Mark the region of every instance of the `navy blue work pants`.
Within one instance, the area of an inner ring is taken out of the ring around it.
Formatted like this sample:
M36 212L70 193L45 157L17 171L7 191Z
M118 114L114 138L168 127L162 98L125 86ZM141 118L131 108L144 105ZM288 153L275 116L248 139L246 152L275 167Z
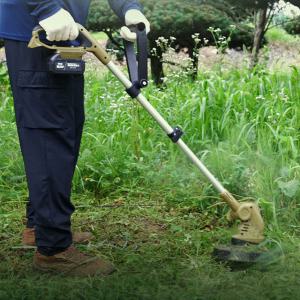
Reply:
M26 43L17 41L5 40L5 47L9 74L13 93L16 121L22 154L24 160L29 192L29 202L27 208L28 227L35 227L37 249L47 249L51 252L57 249L65 249L72 243L71 224L70 219L74 209L70 199L71 191L71 184L78 156L84 121L84 80L82 75L56 75L48 72L48 61L53 52L44 48L29 49Z

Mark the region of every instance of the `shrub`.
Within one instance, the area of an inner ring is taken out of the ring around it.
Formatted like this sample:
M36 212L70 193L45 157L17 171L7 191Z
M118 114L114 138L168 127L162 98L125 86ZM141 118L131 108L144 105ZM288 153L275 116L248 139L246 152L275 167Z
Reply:
M142 0L141 2L144 6L145 15L151 20L151 32L149 35L149 41L151 49L158 46L156 42L159 37L168 38L172 36L176 39L175 46L178 49L186 47L190 56L194 62L194 66L198 66L195 48L200 47L202 43L196 44L195 40L192 36L198 33L200 41L206 40L208 45L214 45L215 41L212 35L208 30L209 27L220 28L223 34L228 36L232 30L230 25L235 25L236 28L232 34L229 46L236 48L244 46L242 45L250 46L252 42L252 29L246 24L237 23L231 5L227 1L215 0L216 1L208 0L195 0L186 2L175 0L149 1ZM105 31L111 39L114 32L121 26L121 22L117 17L113 15L106 1L93 0L92 3L88 23L88 29L96 31ZM164 49L159 49L156 54L151 56L152 75L155 82L158 83L163 76L162 65L162 56Z
M300 16L297 16L284 24L284 28L289 34L296 35L300 34Z

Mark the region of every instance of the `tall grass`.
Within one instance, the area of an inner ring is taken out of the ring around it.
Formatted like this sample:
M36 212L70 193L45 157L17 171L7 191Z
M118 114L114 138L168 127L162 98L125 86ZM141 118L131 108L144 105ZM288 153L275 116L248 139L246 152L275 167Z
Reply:
M8 86L7 76L0 77L0 256L0 299L37 299L42 294L44 299L247 299L299 299L299 291L299 165L299 75L297 69L293 69L291 74L271 74L259 69L252 73L245 70L233 70L223 73L219 70L200 74L195 83L178 73L168 76L166 89L159 90L151 85L145 92L153 105L174 125L181 125L185 132L184 139L222 182L229 189L240 197L253 197L259 202L266 220L269 239L277 240L284 254L281 260L271 266L258 266L242 272L231 272L225 265L214 262L210 254L214 245L228 241L230 233L223 221L226 209L211 186L185 158L141 107L133 100L129 99L115 79L103 72L98 77L93 73L88 73L86 79L86 122L80 158L73 184L73 199L78 208L73 216L72 223L75 229L91 231L95 238L91 244L79 248L113 261L119 270L109 278L65 278L38 274L32 271L32 251L18 248L27 193L23 165L16 136L12 99Z
M167 88L160 90L151 85L145 92L151 102L172 125L180 125L185 131L184 139L228 189L241 198L248 197L257 199L271 228L276 229L279 222L299 232L298 222L300 215L299 204L297 200L300 195L299 166L299 101L300 91L299 72L295 67L290 74L271 74L258 68L254 73L244 70L232 70L228 72L210 71L200 74L196 82L178 74L167 77ZM80 157L74 180L74 193L79 194L90 192L94 193L99 201L106 196L117 194L155 194L170 205L191 206L200 209L209 209L218 214L224 210L211 186L175 147L143 109L134 101L128 98L120 84L108 74L101 77L88 73L86 79L86 122ZM0 186L1 200L26 199L25 178L15 133L11 96L6 90L1 90L0 125L1 144L0 161L1 169Z

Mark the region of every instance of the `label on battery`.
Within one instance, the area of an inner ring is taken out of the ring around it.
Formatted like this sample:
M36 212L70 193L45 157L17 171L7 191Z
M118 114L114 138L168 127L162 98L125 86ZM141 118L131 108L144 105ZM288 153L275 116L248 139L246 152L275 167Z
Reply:
M83 60L77 59L62 59L59 54L56 54L50 58L49 63L49 70L54 73L61 74L83 74L85 70L85 63Z
M66 68L65 63L61 62L57 62L55 65L55 69L58 70L65 70Z
M67 71L74 72L82 72L84 68L82 63L74 62L63 61L59 61L55 63L55 69L58 71L64 71L69 72Z

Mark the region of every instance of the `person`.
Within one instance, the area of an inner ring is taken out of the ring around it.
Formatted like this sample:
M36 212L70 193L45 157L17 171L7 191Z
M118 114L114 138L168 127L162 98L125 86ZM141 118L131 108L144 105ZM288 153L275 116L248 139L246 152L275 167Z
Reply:
M76 22L84 25L87 18L90 2L86 0L0 0L0 36L4 41L9 76L13 95L17 129L24 163L29 193L29 199L27 207L27 224L23 234L23 243L27 245L36 245L37 249L34 255L33 264L36 269L46 272L62 273L72 275L108 275L114 271L114 266L110 262L82 253L73 246L73 242L88 242L92 236L88 233L72 233L70 220L74 207L70 200L71 194L71 184L78 157L84 122L84 79L82 75L56 75L48 71L48 60L53 54L52 50L41 48L29 49L28 44L34 27L38 24L42 26L49 41L60 41L75 40L79 34ZM108 0L112 9L126 25L122 27L121 32L122 38L133 41L137 36L126 26L135 25L144 21L148 33L150 29L149 22L141 11L141 6L137 0Z

